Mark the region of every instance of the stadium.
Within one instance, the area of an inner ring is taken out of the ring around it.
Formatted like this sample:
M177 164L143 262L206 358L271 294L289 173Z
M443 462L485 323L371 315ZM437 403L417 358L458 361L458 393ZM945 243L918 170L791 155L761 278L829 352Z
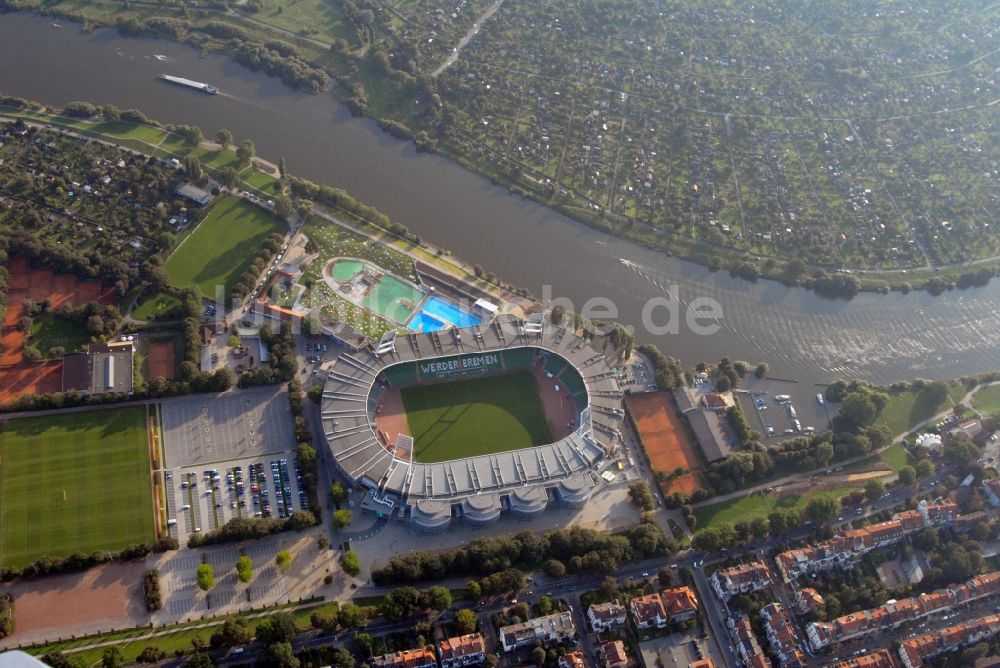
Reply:
M422 532L443 531L456 522L474 526L489 525L506 512L523 519L537 516L551 504L578 507L586 503L600 482L595 472L618 447L623 413L621 391L611 359L565 328L552 326L537 315L527 322L515 319L498 319L489 324L424 333L388 334L376 345L341 354L328 369L320 411L326 443L341 475L367 491L362 507L382 517L410 524Z

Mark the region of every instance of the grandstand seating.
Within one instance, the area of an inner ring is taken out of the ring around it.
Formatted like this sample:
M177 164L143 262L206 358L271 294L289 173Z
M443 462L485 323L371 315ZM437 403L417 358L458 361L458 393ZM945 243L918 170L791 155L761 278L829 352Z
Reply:
M519 349L506 350L501 352L503 368L507 370L526 369L531 367L534 357L535 349L527 348L517 348Z

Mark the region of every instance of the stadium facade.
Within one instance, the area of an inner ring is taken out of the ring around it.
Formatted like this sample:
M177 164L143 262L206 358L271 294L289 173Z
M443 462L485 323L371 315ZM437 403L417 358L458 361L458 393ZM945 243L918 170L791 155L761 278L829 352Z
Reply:
M458 517L466 525L488 525L507 512L525 519L536 516L552 504L577 507L586 503L601 482L595 472L620 443L620 428L624 413L617 372L605 355L567 329L553 326L536 317L527 322L511 318L467 328L428 333L388 334L378 345L344 353L329 366L321 404L321 418L327 447L340 474L356 486L368 489L362 508L391 519L410 523L420 531L446 530ZM434 463L420 463L400 454L394 444L382 443L375 424L375 408L380 391L388 387L529 368L538 356L544 361L546 373L564 385L576 405L577 417L570 434L550 444Z

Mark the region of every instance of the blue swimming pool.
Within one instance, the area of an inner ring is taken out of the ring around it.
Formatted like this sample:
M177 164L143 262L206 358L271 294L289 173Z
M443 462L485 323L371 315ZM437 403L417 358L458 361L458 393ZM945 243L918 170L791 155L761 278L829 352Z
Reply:
M450 326L468 327L480 324L482 319L450 302L432 295L424 304L420 311L411 319L408 326L410 330L420 332L438 331Z

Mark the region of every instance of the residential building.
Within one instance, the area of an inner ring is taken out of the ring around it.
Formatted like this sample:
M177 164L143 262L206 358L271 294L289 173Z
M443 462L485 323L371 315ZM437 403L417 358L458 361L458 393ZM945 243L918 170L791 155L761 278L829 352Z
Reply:
M960 533L966 533L972 530L975 526L981 522L989 522L989 515L984 511L977 511L972 513L957 515L954 519L952 526L953 531Z
M756 591L770 586L772 578L771 570L763 560L758 560L747 564L743 564L729 568L717 570L711 577L711 585L721 600L727 600L736 594Z
M406 650L382 655L371 659L372 668L437 668L437 657L431 647L425 647L420 649Z
M631 598L630 607L634 622L638 628L664 628L668 620L664 603L659 593Z
M734 641L734 649L742 661L744 665L760 668L770 668L770 661L763 652L752 627L749 617L743 615L735 620L730 620L730 631Z
M926 660L946 651L990 637L1000 632L1000 615L994 614L940 630L905 640L899 648L899 656L905 668L921 668Z
M616 600L612 602L593 604L589 606L587 614L591 625L594 631L604 631L620 627L624 625L626 620L627 612L625 607Z
M812 647L818 650L828 645L861 636L871 632L895 628L902 624L911 622L925 616L951 609L956 606L1000 592L1000 571L994 571L972 579L967 582L902 600L891 600L879 607L842 616L828 622L813 622L807 626L807 636Z
M571 613L567 611L536 618L517 624L501 627L499 633L501 644L505 651L510 651L533 643L537 640L546 643L557 643L573 638L576 632Z
M713 411L724 412L734 405L734 401L731 394L727 392L707 392L704 396L705 407Z
M603 643L598 650L598 654L601 658L602 664L605 668L624 668L628 665L629 661L625 648L624 642L619 640Z
M438 651L442 668L454 668L481 664L485 661L486 651L485 640L481 634L474 633L465 635L448 638L438 643Z
M957 504L951 500L945 500L939 503L929 503L923 499L918 505L918 511L923 515L926 525L931 526L950 526L958 512Z
M895 662L891 653L886 649L880 649L878 651L831 664L825 668L895 668Z
M698 607L698 601L694 592L687 586L677 587L679 588L665 589L660 595L663 601L667 614L672 621L683 622L694 618L697 613Z
M1000 478L993 478L982 483L982 489L989 503L994 507L1000 507Z
M716 664L714 662L709 656L705 658L699 659L689 664L688 668L716 668Z
M799 668L806 664L806 655L801 651L802 639L792 615L779 603L775 602L768 605L761 609L760 614L765 622L765 630L773 653L777 656L782 667L787 668Z
M559 658L558 663L559 668L587 668L584 655L581 651L573 651L575 652L565 654Z
M815 545L789 550L778 554L775 559L779 572L785 581L790 581L808 572L815 572L837 567L843 567L853 564L855 560L873 549L889 546L897 542L911 530L904 529L904 519L894 519L858 529L844 531L827 540ZM948 516L945 511L935 508L930 514L936 518ZM907 516L907 524L913 527L912 516Z
M799 609L803 612L809 612L824 604L824 598L814 588L805 587L798 590L796 596Z

